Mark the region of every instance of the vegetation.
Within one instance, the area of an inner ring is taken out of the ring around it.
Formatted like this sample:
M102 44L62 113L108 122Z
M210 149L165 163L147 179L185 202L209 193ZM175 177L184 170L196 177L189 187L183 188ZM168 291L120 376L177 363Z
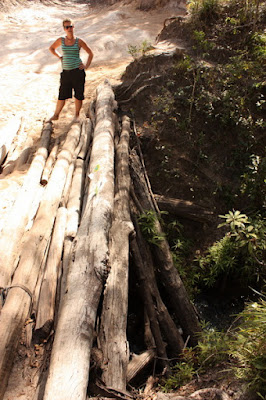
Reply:
M164 382L164 389L165 391L176 389L193 378L197 374L202 374L215 366L219 366L227 373L233 373L246 384L247 388L257 393L260 398L264 399L266 394L266 347L265 343L266 325L266 301L262 299L260 302L248 304L245 309L239 316L240 324L236 328L232 328L225 332L219 332L212 328L205 327L201 340L197 348L185 350L179 362L173 368L173 373L171 377Z
M145 40L140 44L138 45L128 45L128 53L135 59L136 59L141 56L145 56L153 47L149 41Z
M196 260L202 272L199 276L202 283L208 286L214 286L220 278L230 278L231 281L238 282L239 286L258 285L263 286L266 276L266 264L264 263L266 252L266 222L259 214L252 222L245 214L241 214L239 211L231 212L221 217L227 220L218 227L229 226L229 232L221 239L212 245L203 256L199 255Z
M176 22L174 32L181 32L190 45L189 50L174 63L156 94L151 95L152 111L149 123L151 132L156 135L155 148L160 163L153 163L154 176L177 185L180 191L197 195L195 187L205 185L204 180L200 181L199 170L208 170L220 177L220 181L209 183L207 192L204 187L198 195L202 201L212 199L212 205L223 222L219 223L214 242L201 246L195 237L187 235L181 223L164 216L166 234L171 246L175 263L190 293L194 296L211 288L222 290L226 293L227 285L238 287L247 298L246 306L236 319L236 323L225 331L219 332L216 328L206 326L197 348L185 350L177 364L173 365L172 376L164 382L164 390L175 390L198 374L202 374L217 365L222 369L232 372L262 399L266 399L266 348L265 344L266 322L266 299L261 293L265 293L266 271L266 178L265 136L266 84L265 76L266 42L265 28L266 10L265 1L255 0L248 2L241 0L231 0L224 2L217 0L192 0L189 5L191 16L187 22ZM191 161L191 181L182 183L182 167L177 161L176 147ZM249 302L248 295L252 287L257 296L257 302ZM152 232L152 237L156 239L156 232ZM174 29L170 25L166 30Z

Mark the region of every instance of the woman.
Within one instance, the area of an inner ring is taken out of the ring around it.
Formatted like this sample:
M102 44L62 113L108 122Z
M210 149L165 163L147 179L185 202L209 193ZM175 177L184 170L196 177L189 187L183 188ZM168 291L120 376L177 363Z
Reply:
M79 121L79 115L84 97L85 71L90 65L93 58L93 54L91 50L83 40L74 36L74 23L69 19L65 19L63 22L63 26L66 36L58 38L49 48L50 52L61 60L63 70L61 74L59 93L56 109L53 116L49 120L50 122L58 119L61 112L65 104L65 100L72 97L72 91L74 88L75 106L75 120ZM82 48L87 52L88 56L87 62L84 65L80 57L80 49ZM57 47L61 46L63 55L57 52Z

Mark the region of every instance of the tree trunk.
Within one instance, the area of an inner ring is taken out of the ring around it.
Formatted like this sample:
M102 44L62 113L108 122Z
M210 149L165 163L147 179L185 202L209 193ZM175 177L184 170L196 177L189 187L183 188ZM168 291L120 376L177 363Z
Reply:
M31 151L31 147L33 143L33 142L32 138L27 138L24 129L24 118L21 118L21 123L18 131L17 134L16 140L14 140L9 150L9 152L3 164L3 170L1 174L1 178L7 175L13 171L17 166L19 161L27 151L25 151L28 147Z
M152 362L150 361L154 360L154 358L156 354L154 350L155 349L150 349L138 355L134 354L131 360L128 365L127 372L127 381L128 383L132 380L140 373L141 373L144 368Z
M133 258L137 273L141 293L143 297L143 301L145 309L147 313L150 323L151 330L154 340L156 348L157 357L161 358L160 359L160 363L166 370L169 374L170 370L166 350L166 344L163 340L159 324L156 313L151 292L146 284L146 276L143 272L145 269L144 262L142 258L142 254L140 251L136 238L132 238L132 239L130 244Z
M156 200L161 211L166 211L174 215L180 216L180 217L200 222L210 222L211 217L213 213L205 208L195 204L192 202L179 199L172 198L168 198L162 195L158 195L154 194L155 200Z
M107 81L97 88L97 100L96 104L97 116L90 163L90 170L91 180L89 188L88 201L75 241L73 253L73 261L70 265L67 280L67 286L58 321L52 353L48 377L43 400L85 400L87 390L91 349L94 333L96 314L103 287L108 271L108 238L113 207L114 187L114 153L113 142L114 132L112 118L112 113L114 105L114 95L110 85Z
M179 321L181 327L183 331L185 340L189 337L191 345L196 345L198 341L198 335L201 331L197 316L194 308L189 299L188 295L181 279L174 265L170 249L167 240L163 239L156 245L152 245L152 251L154 262L157 267L159 275L159 278L164 287L165 291L167 292L172 312L174 312ZM130 159L131 172L137 197L141 205L144 210L154 210L152 202L142 171L143 167L140 163L136 153L132 152ZM158 218L155 219L154 229L160 237L163 237L163 233Z
M7 155L10 148L13 140L19 129L19 127L21 123L21 118L15 117L10 121L3 127L0 128L0 165L2 164L4 160Z
M66 222L66 209L61 206L58 210L55 222L52 238L46 263L46 267L40 291L37 311L37 315L34 335L36 339L35 343L41 342L37 340L37 336L41 339L45 338L46 340L47 331L43 332L44 325L49 322L51 329L53 326L55 311L55 304L59 269L60 265L63 246Z
M157 286L152 257L148 244L144 240L139 229L136 216L134 214L134 223L138 245L143 263L135 266L137 270L141 281L145 284L145 288L142 292L144 303L148 303L148 299L152 299L153 306L156 311L156 316L163 336L168 345L167 352L170 357L175 357L183 351L184 347L184 342L178 329L172 319L166 307L161 298L161 296Z
M47 185L50 174L52 169L55 162L59 147L59 138L57 138L46 162L43 173L41 179L40 183L45 186L46 185Z
M102 379L106 385L119 390L126 391L126 380L127 366L129 358L129 351L126 333L127 321L128 295L128 272L129 250L129 236L133 229L133 225L130 218L129 202L130 177L128 164L130 125L130 118L123 116L122 131L116 154L116 192L114 204L114 212L112 224L110 231L110 265L111 269L108 277L104 294L103 309L101 318L100 337L100 342L103 355L103 372Z
M45 192L33 225L27 236L27 240L25 241L20 260L12 282L12 288L9 292L5 303L0 315L0 380L1 384L0 391L0 399L4 398L3 397L8 380L11 371L16 347L21 334L23 325L29 313L32 300L32 294L36 285L40 268L52 230L57 209L60 201L69 164L73 156L74 149L77 147L80 135L80 130L77 125L73 125L67 137L66 141L54 167L53 171Z
M29 215L35 195L34 191L38 190L40 179L48 153L48 146L52 129L51 124L46 124L43 129L39 147L36 153L19 194L11 210L8 225L4 227L1 233L0 243L0 247L2 250L0 254L0 287L5 287L10 284L11 278L15 268L15 263L20 253L20 243L29 219Z

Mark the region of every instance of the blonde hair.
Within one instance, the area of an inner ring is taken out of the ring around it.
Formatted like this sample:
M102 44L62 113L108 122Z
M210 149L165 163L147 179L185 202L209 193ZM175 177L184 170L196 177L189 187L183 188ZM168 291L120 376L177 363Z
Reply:
M75 25L74 24L73 20L66 18L65 20L64 18L62 25L63 23L63 28L64 26L64 24L67 22L71 24L71 25Z

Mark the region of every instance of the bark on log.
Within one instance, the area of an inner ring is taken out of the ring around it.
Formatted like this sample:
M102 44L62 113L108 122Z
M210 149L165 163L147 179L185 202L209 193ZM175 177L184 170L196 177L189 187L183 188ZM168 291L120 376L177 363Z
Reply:
M89 143L91 139L91 126L89 122L85 123L83 123L81 129L81 138L78 146L75 151L72 162L71 163L69 168L67 177L62 197L61 202L61 203L65 207L68 201L72 183L73 175L75 168L77 158L81 159L83 160L87 150L87 146L89 146Z
M67 273L70 260L73 241L76 235L81 217L80 216L82 208L84 205L84 192L86 188L84 184L85 172L87 169L89 158L89 149L92 137L92 125L90 119L87 118L83 123L81 132L82 140L77 156L76 164L72 163L69 172L61 203L66 204L67 202L68 213L67 224L65 236L63 257L62 274L60 280L60 298L62 298L65 290ZM69 181L71 177L72 182Z
M144 370L143 369L149 365L154 358L156 354L154 349L150 349L138 355L134 354L128 365L127 370L127 381L128 383L132 380L140 373Z
M170 307L178 319L183 331L185 341L189 336L191 345L196 345L198 341L198 335L201 331L196 312L191 302L181 279L174 265L170 249L167 242L164 238L158 245L152 245L152 251L154 262L158 269L159 278L165 289L168 295ZM136 154L137 153L132 152L130 159L131 172L137 197L144 210L154 210L152 202L142 171L142 167ZM159 236L163 236L162 229L158 219L156 219L154 227Z
M130 179L128 161L129 151L130 119L124 115L122 123L122 130L120 139L116 151L116 191L114 203L114 212L110 234L110 265L111 269L106 283L101 320L100 335L100 346L103 353L103 370L102 379L106 385L119 390L126 391L126 380L127 366L129 358L129 350L126 333L127 324L128 302L128 274L129 252L129 236L133 229L133 225L130 218L129 203L129 199Z
M46 185L47 185L50 174L52 169L55 162L59 147L59 138L57 138L51 151L46 162L43 173L41 179L40 183L45 186Z
M168 198L162 195L155 194L154 196L157 203L161 211L167 211L172 214L188 219L195 221L202 222L210 222L211 217L213 213L205 208L195 204L192 202L179 199L172 198Z
M145 288L142 292L145 304L146 304L152 299L153 306L156 311L156 317L159 323L160 329L164 338L168 345L168 353L171 357L176 356L182 352L184 347L184 342L164 303L161 298L157 285L154 270L153 260L148 245L144 240L137 224L136 215L133 219L135 228L137 241L143 262L137 265L136 266L141 283Z
M87 205L75 241L75 247L73 253L74 262L71 262L67 279L67 288L65 293L56 331L48 377L43 400L85 400L87 390L91 349L97 309L108 270L108 237L113 206L114 188L114 161L112 112L114 105L114 94L108 81L97 88L97 99L96 108L97 112L96 125L91 155L90 168L91 179Z
M7 175L13 171L17 166L19 159L22 158L25 153L23 150L23 147L25 151L27 148L32 146L33 142L32 138L28 138L27 137L24 130L24 118L21 118L21 124L18 131L17 135L16 140L14 140L11 146L8 154L3 164L3 169L1 174L1 178ZM31 143L29 140L27 142L27 139L31 139Z
M58 210L55 222L52 238L46 263L46 267L41 287L38 304L36 322L34 335L34 343L40 343L37 338L43 339L47 333L42 331L44 326L49 320L52 329L54 319L55 309L55 303L59 270L62 252L65 233L66 219L67 216L65 207L60 207Z
M142 255L139 249L138 244L136 238L132 238L130 245L135 265L137 270L139 283L140 283L140 290L143 295L143 300L146 311L150 321L151 330L153 335L156 347L157 356L161 359L161 364L169 373L170 371L169 365L167 361L166 345L163 340L160 329L155 309L151 295L151 293L146 286L146 277L143 273L144 269Z
M34 143L32 138L28 137L25 141L24 147L19 156L14 163L12 170L18 170L22 169L21 167L25 165L28 161L31 153L32 153L33 145ZM5 173L5 170L2 172ZM9 173L9 171L6 172Z
M141 236L139 230L135 227L137 234L137 238L139 241L140 251L142 247L145 252L142 252L142 256L146 258L147 261L145 267L147 268L143 272L146 276L146 280L148 283L155 306L157 313L159 324L164 337L169 347L168 352L172 357L176 356L182 352L184 348L184 342L180 333L174 322L171 317L162 299L156 282L155 271L154 265L149 247L144 243L140 246Z
M0 254L0 287L7 287L10 283L12 274L14 272L16 260L20 253L20 243L29 219L29 215L34 198L34 192L38 189L41 175L47 158L48 152L47 148L49 143L52 130L52 124L46 124L43 129L39 147L29 169L23 185L10 213L8 225L3 228L0 240L0 247L2 250Z
M3 127L0 128L0 165L2 164L8 153L11 146L13 140L19 129L19 127L21 123L21 118L15 117L10 121Z
M87 155L90 144L92 137L92 123L90 119L88 118L86 118L82 125L82 134L81 132L82 137L84 137L83 145L78 155L78 158L85 160Z
M77 232L80 220L80 216L82 204L83 191L84 177L84 159L77 159L75 165L71 187L67 204L67 219L66 236L74 238Z
M27 235L27 239L24 245L19 264L13 278L12 287L9 291L6 301L0 315L0 380L1 384L0 391L0 399L2 399L5 391L9 376L11 371L16 348L20 337L23 325L29 313L32 300L31 298L38 278L39 271L52 230L57 209L60 201L69 164L73 156L74 149L75 149L79 140L80 133L80 129L76 124L72 126L62 150L59 155L46 189L32 228Z

